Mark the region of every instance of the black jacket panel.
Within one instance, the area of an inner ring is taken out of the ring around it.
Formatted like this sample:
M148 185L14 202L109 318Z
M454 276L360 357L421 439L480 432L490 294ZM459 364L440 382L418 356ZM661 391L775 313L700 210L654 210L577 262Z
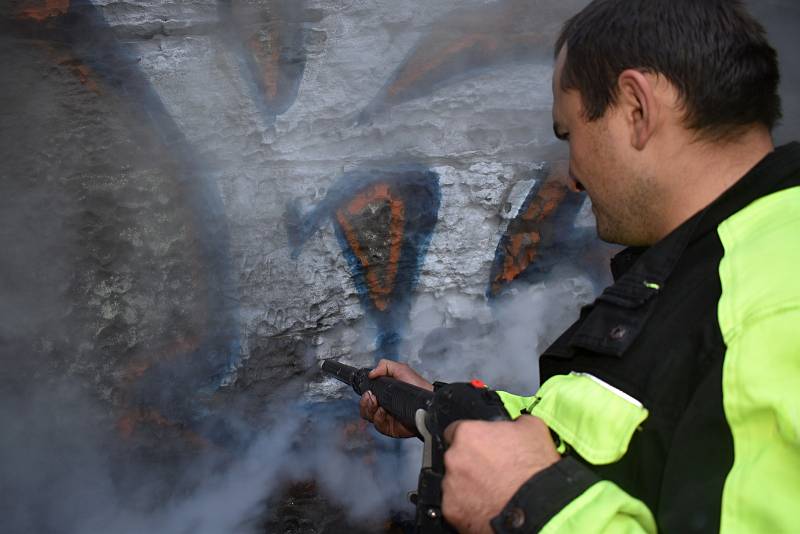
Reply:
M794 143L776 150L706 209L692 217L663 240L647 249L626 249L611 262L615 281L593 304L582 309L580 318L540 357L540 371L543 382L555 375L581 371L595 376L641 401L650 414L630 443L628 451L620 461L606 466L590 465L573 452L573 456L600 478L612 481L631 495L646 503L655 516L660 532L718 532L723 487L734 460L733 440L722 404L722 371L726 349L718 322L717 307L721 294L719 267L724 251L716 230L719 224L760 197L788 188L800 186L800 144ZM532 489L546 492L554 477L549 477L550 482ZM543 518L531 509L528 513L541 524Z

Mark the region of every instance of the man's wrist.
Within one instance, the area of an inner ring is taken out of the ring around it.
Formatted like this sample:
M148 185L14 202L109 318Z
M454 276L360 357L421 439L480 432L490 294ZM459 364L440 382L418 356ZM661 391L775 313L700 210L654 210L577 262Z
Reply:
M497 534L524 534L537 532L561 510L590 487L600 480L598 476L574 458L567 456L545 469L537 473L520 487L498 516L491 520L491 526Z

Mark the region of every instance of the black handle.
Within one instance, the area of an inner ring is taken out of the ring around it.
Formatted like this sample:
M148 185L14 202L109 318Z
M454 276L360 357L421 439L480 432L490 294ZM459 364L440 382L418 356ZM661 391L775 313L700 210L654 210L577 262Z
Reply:
M380 406L409 429L416 429L415 416L417 410L422 409L427 410L434 395L431 391L388 377L381 377L371 380L367 379L363 386L365 391L369 390L373 392Z
M356 393L361 395L367 391L372 391L381 407L409 429L415 429L420 436L424 438L426 450L420 475L416 500L417 512L415 523L415 534L445 534L455 532L444 519L441 512L441 482L444 475L444 454L446 446L443 435L448 425L456 421L465 419L480 420L505 420L510 419L500 397L494 392L476 383L443 384L434 392L388 377L380 377L371 381L368 376L370 370L365 368L359 369L332 361L324 361L321 366L323 371L352 386ZM415 417L419 408L427 411L423 429L417 428Z
M331 360L324 360L320 365L322 371L335 377L339 380L350 385L359 396L368 391L372 391L381 407L398 420L409 429L416 429L415 416L419 409L428 409L434 396L434 392L388 377L380 377L373 380L368 377L370 369L366 368L357 368Z

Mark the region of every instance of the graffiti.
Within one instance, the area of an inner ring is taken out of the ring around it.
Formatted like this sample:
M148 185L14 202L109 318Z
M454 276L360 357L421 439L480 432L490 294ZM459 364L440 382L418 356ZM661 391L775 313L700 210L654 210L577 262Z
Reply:
M405 215L405 205L402 199L394 197L386 182L372 186L358 195L349 203L336 211L336 221L353 257L357 260L359 269L362 273L371 304L379 311L384 312L389 304L389 300L396 281L404 231ZM358 231L359 226L372 226L370 219L384 219L388 216L388 224L383 225L387 235L376 232L367 233ZM372 208L377 205L381 206L377 211L383 209L388 214L379 214Z
M130 410L120 421L121 432L134 435L137 425L175 425L215 442L222 440L208 408L213 394L235 373L242 350L239 343L239 314L225 212L217 185L206 169L212 168L191 145L140 68L133 45L121 42L104 18L102 9L88 0L27 0L16 3L11 29L48 49L56 66L70 73L96 98L115 99L121 111L139 119L130 121L130 132L144 152L163 157L171 195L180 199L194 255L189 266L197 295L191 329L160 341L157 351L135 353L118 381ZM440 193L438 176L422 166L357 170L340 178L323 201L302 216L295 205L288 208L286 218L293 258L298 256L307 240L324 224L331 221L364 310L378 330L376 355L396 359L420 270L439 215ZM550 53L549 46L557 16L532 9L526 0L503 0L480 8L457 9L435 24L434 30L417 44L365 111L368 116L501 64L532 60ZM263 2L219 0L216 5L219 21L217 34L240 61L242 75L267 124L292 107L306 68L307 23L321 18L304 0L270 0ZM540 181L498 245L489 294L493 298L516 279L532 279L546 271L565 249L556 236L568 230L577 249L590 250L579 233L570 227L580 205L579 198L553 180Z
M419 41L383 88L360 114L359 122L368 122L371 117L395 105L427 95L444 86L461 81L503 64L547 60L552 53L552 44L560 24L570 12L569 2L562 2L561 6L546 5L535 6L528 0L503 0L479 7L454 10L433 25L434 29Z
M70 0L28 0L20 3L16 10L15 17L18 20L30 20L39 23L43 23L49 18L61 16L67 13L70 7Z
M557 265L568 264L589 274L595 280L601 280L603 276L600 271L616 249L597 240L594 227L575 227L576 219L587 197L567 186L566 163L545 167L538 173L536 182L523 203L516 217L508 226L497 247L491 271L487 297L493 299L499 296L515 281L519 280L528 283L537 283Z
M187 340L163 341L164 349L131 356L129 368L122 373L120 384L131 410L119 421L124 434L131 434L137 424L174 425L181 428L210 428L208 410L201 406L236 367L240 356L237 302L229 258L229 239L225 214L217 185L205 169L209 167L190 144L139 67L137 59L130 47L118 39L98 8L88 0L27 0L14 15L11 27L15 33L48 50L55 63L73 74L84 86L98 97L120 99L122 111L138 119L128 121L129 132L141 148L157 161L164 161L163 167L170 195L179 200L196 258L191 266L196 284L197 330L202 333ZM116 331L123 327L111 324L103 331Z
M286 223L293 257L298 257L304 244L326 220L332 220L337 236L365 310L378 328L377 356L397 359L397 348L408 317L410 302L437 218L440 202L439 178L434 172L415 168L397 170L359 171L344 175L331 189L332 193L302 218L296 205L290 205L286 215Z
M235 51L242 65L242 74L249 81L254 101L258 104L266 121L271 124L275 117L287 111L295 101L305 69L306 61L305 43L306 33L305 24L319 20L319 14L306 8L306 0L272 0L265 5L239 0L219 0L218 5L219 18L230 48Z
M99 88L92 76L90 68L79 58L75 56L70 48L57 46L58 42L66 43L69 35L66 29L66 22L71 13L77 10L78 1L73 0L25 0L17 5L10 13L10 20L2 20L4 28L10 34L15 34L33 39L35 44L45 47L49 53L53 62L71 72L80 82L94 93L99 95Z

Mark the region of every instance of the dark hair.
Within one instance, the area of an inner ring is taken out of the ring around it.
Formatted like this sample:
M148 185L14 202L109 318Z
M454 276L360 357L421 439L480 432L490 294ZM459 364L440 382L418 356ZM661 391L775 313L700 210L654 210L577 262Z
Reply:
M616 100L617 80L622 71L630 68L662 75L676 87L683 101L686 125L704 136L719 139L734 136L745 127L761 123L771 130L781 117L781 104L778 87L780 77L776 53L767 40L763 26L752 17L738 0L596 0L566 22L556 44L556 56L566 44L567 56L561 79L562 90L577 89L581 94L586 120L598 120Z

